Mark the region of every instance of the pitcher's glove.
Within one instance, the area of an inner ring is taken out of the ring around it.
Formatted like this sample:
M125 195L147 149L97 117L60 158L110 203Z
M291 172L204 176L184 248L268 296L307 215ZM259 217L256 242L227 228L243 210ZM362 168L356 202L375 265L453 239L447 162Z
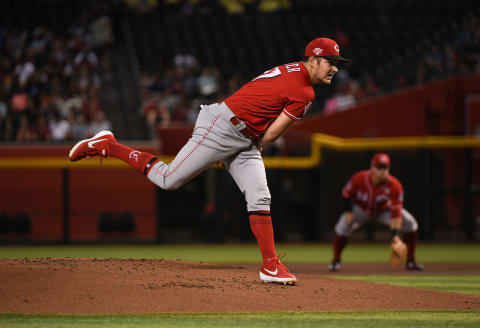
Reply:
M407 247L405 243L397 236L395 236L392 241L391 246L392 251L390 259L390 263L391 265L396 266L400 264L401 263L406 261L407 253Z

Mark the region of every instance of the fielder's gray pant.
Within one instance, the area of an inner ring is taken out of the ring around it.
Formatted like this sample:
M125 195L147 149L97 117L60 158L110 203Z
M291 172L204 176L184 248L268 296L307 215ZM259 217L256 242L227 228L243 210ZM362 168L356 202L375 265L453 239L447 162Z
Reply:
M234 114L225 103L202 106L193 131L192 136L179 152L171 163L157 162L148 173L147 178L162 189L171 190L177 189L207 169L215 163L222 161L225 166L246 198L248 211L269 211L271 198L267 183L265 168L260 152L254 145L252 141L239 132L243 128L243 124L233 125L230 121Z
M346 223L346 217L345 213L342 214L335 227L335 231L338 235L343 236L350 236L351 233L359 228L369 220L374 219L380 223L389 226L391 221L390 210L386 210L380 213L374 218L369 215L359 206L354 204L352 211L353 216L353 220L350 226ZM413 216L406 210L402 208L402 225L401 230L404 232L412 232L417 230L418 226L417 222Z

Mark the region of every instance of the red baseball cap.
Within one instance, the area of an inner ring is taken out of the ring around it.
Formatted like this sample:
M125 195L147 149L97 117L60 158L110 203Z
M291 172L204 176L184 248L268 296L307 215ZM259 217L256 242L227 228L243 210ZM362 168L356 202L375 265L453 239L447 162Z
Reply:
M324 57L324 58L343 62L347 62L351 61L341 56L340 55L340 50L338 44L334 40L327 38L317 38L308 43L305 49L305 57L313 56L316 57Z
M388 155L384 153L378 153L374 155L371 161L371 165L374 166L381 168L385 168L390 167L390 159Z

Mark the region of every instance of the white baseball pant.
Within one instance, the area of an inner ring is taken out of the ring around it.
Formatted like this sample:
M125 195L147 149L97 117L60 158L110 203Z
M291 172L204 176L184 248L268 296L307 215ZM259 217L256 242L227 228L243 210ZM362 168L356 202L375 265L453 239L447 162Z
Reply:
M191 137L175 157L171 163L157 162L148 173L147 178L162 189L171 190L177 189L219 161L223 163L246 198L248 211L270 211L271 196L268 188L264 164L260 152L250 139L239 132L243 124L235 126L229 120L236 115L224 103L202 106Z
M343 236L350 236L351 233L356 230L362 226L368 221L374 219L378 222L389 227L391 219L390 210L386 210L379 213L376 217L372 217L368 214L358 205L354 204L352 210L353 220L349 227L346 221L346 217L345 213L342 214L337 223L335 227L335 231L338 235ZM413 216L406 210L402 208L401 216L402 214L402 225L401 230L404 232L412 232L417 230L418 226L417 222Z

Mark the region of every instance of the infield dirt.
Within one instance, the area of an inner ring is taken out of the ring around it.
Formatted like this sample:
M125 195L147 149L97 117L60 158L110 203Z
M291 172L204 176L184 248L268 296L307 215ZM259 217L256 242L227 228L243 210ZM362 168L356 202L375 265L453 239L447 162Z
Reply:
M294 287L274 284L264 284L258 280L258 265L223 265L166 260L85 259L71 258L57 259L46 258L42 259L0 259L0 313L77 314L131 314L135 313L254 312L293 311L377 310L413 310L480 309L480 296L462 294L347 280L333 279L335 273L326 272L326 264L288 264L289 269L297 275L298 283ZM400 268L393 268L386 264L350 264L346 263L341 274L386 274L409 275L470 274L480 274L480 263L428 264L425 272L407 272Z

